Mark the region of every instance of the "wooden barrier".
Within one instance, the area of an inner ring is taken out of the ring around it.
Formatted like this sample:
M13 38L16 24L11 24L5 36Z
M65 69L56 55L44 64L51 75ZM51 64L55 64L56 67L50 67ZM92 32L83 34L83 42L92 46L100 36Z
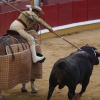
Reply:
M85 21L89 20L88 19L87 13L88 15L87 8L87 0L82 0L84 1L74 2L72 4L73 9L72 7L73 11L73 16L72 14L73 18L73 23Z
M51 6L52 5L44 6L43 9L45 13L44 18L44 19L47 23L53 27L58 26L58 21L59 23L58 18L59 20L58 15L58 4L53 5Z
M88 0L88 9L87 7L88 11L88 20L100 19L100 0Z
M65 3L57 5L60 6L58 7L59 9L58 15L59 17L58 23L59 21L59 26L68 24L72 23L72 3L70 1L69 3Z

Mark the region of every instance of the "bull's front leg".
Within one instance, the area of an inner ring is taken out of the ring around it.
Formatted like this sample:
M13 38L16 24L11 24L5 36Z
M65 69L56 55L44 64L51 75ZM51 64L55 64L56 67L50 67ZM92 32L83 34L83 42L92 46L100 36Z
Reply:
M69 89L68 94L68 96L69 100L73 100L73 99L75 95L75 90ZM74 100L75 100L75 99L74 98Z
M88 79L84 78L86 79L82 82L82 88L80 92L81 93L76 94L80 97L81 97L81 95L85 92L86 88L89 83L90 78L86 78Z
M69 91L68 92L68 96L69 100L78 100L76 99L75 98L75 92L77 84L70 84L70 86L68 86Z

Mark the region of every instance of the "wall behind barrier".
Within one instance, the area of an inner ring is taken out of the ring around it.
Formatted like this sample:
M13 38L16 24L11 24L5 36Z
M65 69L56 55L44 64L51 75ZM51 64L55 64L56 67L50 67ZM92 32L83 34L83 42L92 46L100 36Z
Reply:
M88 19L88 18L87 6L88 6L87 0L84 0L80 2L74 2L72 3L73 11L73 23L78 22L87 21Z
M19 14L19 12L17 11L10 11L12 12L0 13L0 36L4 35L9 28L11 23L16 19L17 19L17 18ZM28 10L26 8L24 9L21 10L23 11L24 10Z
M87 7L88 11L88 20L100 19L100 0L88 0L88 9Z
M11 5L22 11L21 10L27 8L25 7L26 5L30 4L30 1L29 0L19 0L19 2L16 2L16 0L15 0L15 2L7 2L10 3L10 5ZM0 13L6 13L10 11L11 12L11 11L14 11L14 9L13 8L2 2L0 2ZM2 0L1 0L2 1ZM14 0L13 1L14 1Z
M58 6L58 4L54 5L51 6L53 7L49 6L44 6L43 9L44 13L45 11L44 20L48 23L53 27L58 26L59 19L58 14L58 9L59 11Z
M64 25L70 24L73 23L81 22L91 20L100 19L100 0L81 0L83 1L71 2L63 3L59 3L51 5L47 5L41 6L41 7L45 13L45 15L41 18L44 20L50 25L53 27ZM18 17L19 13L18 11L9 11L11 12L0 13L0 36L1 36L6 33L6 32L9 28L10 24ZM19 10L26 10L26 8L22 9ZM43 29L45 28L41 27L39 28Z
M72 2L68 2L68 3L59 4L58 7L59 8L58 13L58 18L59 18L58 22L58 26L72 23Z

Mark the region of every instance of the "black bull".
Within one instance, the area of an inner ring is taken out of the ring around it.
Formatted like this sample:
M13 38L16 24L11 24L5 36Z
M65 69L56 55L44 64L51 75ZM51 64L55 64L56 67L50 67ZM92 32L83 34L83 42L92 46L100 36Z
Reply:
M75 95L75 91L77 84L81 83L80 84L82 85L82 89L81 90L77 95L78 97L82 97L80 96L85 92L86 88L89 83L90 77L92 73L93 67L94 65L98 65L99 64L99 60L98 57L100 57L100 54L95 47L85 46L84 46L80 48L82 49L77 51L73 53L72 53L67 57L60 59L55 63L51 72L49 80L49 89L48 93L47 100L50 100L52 94L56 86L58 85L58 88L61 89L65 86L69 87L68 88L68 96L69 100L73 100Z

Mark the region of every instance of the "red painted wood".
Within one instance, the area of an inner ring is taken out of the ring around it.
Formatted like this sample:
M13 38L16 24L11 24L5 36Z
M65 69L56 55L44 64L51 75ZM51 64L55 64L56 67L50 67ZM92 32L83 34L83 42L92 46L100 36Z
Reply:
M29 2L31 1L26 0L28 1L15 2L10 2L10 6L11 5L15 7L20 10L23 9L27 8L25 6L31 3ZM0 13L5 13L11 11L15 11L15 9L4 3L0 3Z
M45 13L44 10L44 6L40 6L44 13ZM40 26L40 30L44 29L44 28L41 24ZM43 20L44 20L44 16L45 14L40 18Z
M84 1L80 1L74 2L72 3L73 9L73 16L72 14L73 18L73 23L78 22L87 21L88 19L88 18L87 14L88 16L87 12L88 14L87 7L87 0L82 0Z
M53 5L58 3L62 3L73 2L71 0L43 0L43 5Z
M6 23L7 21L7 27L6 25L7 31L9 29L12 22L16 19L17 19L18 15L18 12L16 11L12 11L14 12L9 12L5 14L7 18ZM9 20L8 21L8 19L9 19Z
M76 12L73 16L73 23L80 22L87 21L87 11L82 12L84 11L77 13Z
M0 14L0 36L4 35L6 32L6 26L7 24L6 19L6 15L4 14Z
M55 4L55 0L43 0L43 5L50 5Z
M88 20L100 19L100 0L88 0Z
M70 0L55 0L55 3L62 3L65 4L63 3L73 2Z
M45 11L44 19L47 23L53 27L58 26L58 4L54 5L51 6L53 7L49 6L44 6L44 13Z
M100 0L88 0L88 8L95 8L100 7Z
M16 19L17 19L17 18L19 14L19 12L17 11L13 11L5 13L0 13L0 36L4 35L5 33L6 35L6 32L9 28L12 22ZM21 10L27 10L25 9L27 8L23 9Z
M88 20L91 20L100 19L100 8L90 8L92 9L88 9Z
M68 24L72 23L72 2L67 3L59 4L59 16L58 14L59 18L59 26Z
M0 13L4 13L10 11L10 9L10 8L12 8L7 5L3 3L0 3Z

